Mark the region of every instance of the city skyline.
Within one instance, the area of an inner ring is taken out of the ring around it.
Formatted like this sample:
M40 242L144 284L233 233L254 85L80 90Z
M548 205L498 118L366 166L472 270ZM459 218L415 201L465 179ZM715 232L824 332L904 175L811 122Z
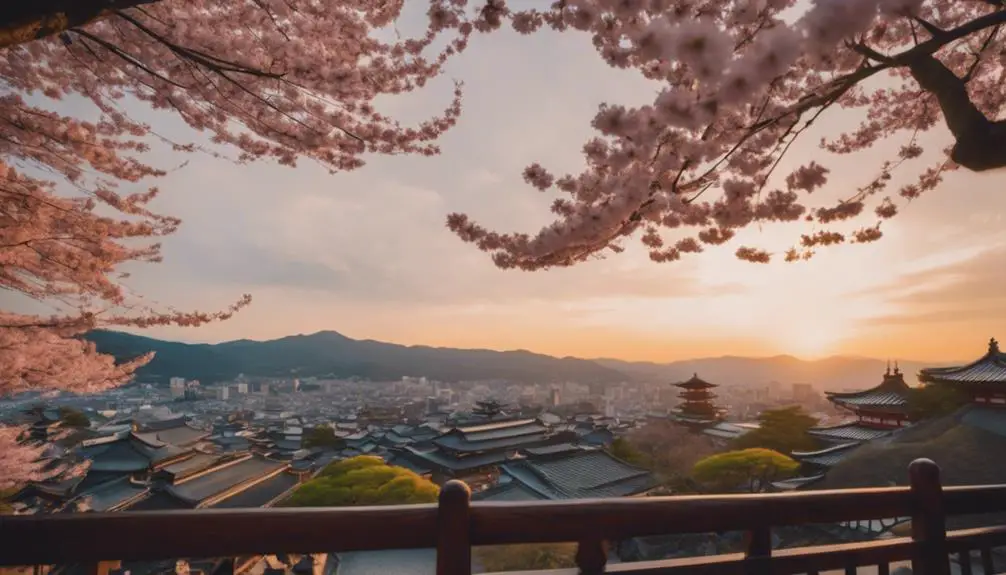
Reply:
M164 264L129 267L128 286L156 306L208 310L221 309L248 291L254 304L228 321L195 329L156 328L140 334L180 341L266 339L331 329L362 339L461 348L528 349L545 354L660 361L721 355L818 357L843 354L940 362L978 357L989 337L1001 335L1006 313L997 264L1006 254L1006 235L1000 229L1006 198L993 191L995 174L949 173L941 187L924 195L883 226L886 237L874 244L825 248L809 263L756 265L733 259L736 247L753 243L779 253L816 229L801 223L746 229L734 241L674 263L652 264L634 241L627 244L627 252L572 268L530 273L496 270L486 256L463 244L443 227L446 214L458 210L501 230L534 232L544 224L552 194L540 194L522 182L521 169L535 160L558 173L580 168L579 148L590 136L589 120L600 102L643 103L655 89L634 73L609 69L589 47L586 36L543 32L526 38L507 31L474 39L470 51L450 63L446 75L419 92L379 102L380 108L410 125L445 108L454 78L466 81L465 110L458 125L443 138L441 157L375 157L360 171L333 175L304 160L295 170L262 162L244 166L203 155L181 157L165 153L155 163L169 168L187 159L192 163L166 177L155 209L184 220L178 234L164 239ZM815 144L822 136L834 136L857 115L843 112L827 115L784 164L790 169L814 157L832 169L832 183L813 197L822 205L870 182L885 154L902 143L898 138L861 155L824 157ZM138 108L136 115L183 141L194 136L170 115ZM935 157L929 154L895 175L891 193ZM950 139L942 126L921 137L925 148L935 152ZM25 304L4 293L5 308L47 313L51 307ZM501 84L516 87L505 94L494 87Z

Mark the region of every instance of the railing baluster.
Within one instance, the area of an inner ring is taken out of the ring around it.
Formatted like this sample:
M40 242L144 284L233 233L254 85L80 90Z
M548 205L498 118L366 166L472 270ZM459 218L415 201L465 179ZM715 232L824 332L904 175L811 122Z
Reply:
M915 508L911 518L912 538L916 545L913 555L912 567L913 575L950 575L949 558L946 542L946 527L942 488L940 481L940 471L936 463L928 459L917 459L909 465L910 484L914 499Z
M884 562L877 565L878 575L890 575L890 565L888 562Z
M958 561L960 565L961 573L963 575L972 575L971 554L971 550L963 550L958 553Z
M745 564L745 571L746 575L768 575L771 571L771 527L765 526L747 532L746 537Z
M853 565L847 565L844 570L845 575L857 575L857 566Z
M579 572L583 575L599 575L604 572L607 561L607 554L605 542L599 539L590 539L579 542L575 558Z
M994 572L994 566L991 551L991 546L985 545L981 547L980 551L983 573L983 575L992 575Z
M471 575L470 510L470 489L463 481L451 480L444 485L440 493L437 520L438 533L437 552L437 575Z

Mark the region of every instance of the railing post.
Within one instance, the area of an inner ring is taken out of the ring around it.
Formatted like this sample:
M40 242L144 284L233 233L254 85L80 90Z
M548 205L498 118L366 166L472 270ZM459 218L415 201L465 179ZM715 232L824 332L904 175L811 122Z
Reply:
M459 480L450 480L442 487L439 497L437 521L438 534L437 553L437 575L471 575L470 511L470 500L471 492L467 484Z
M607 562L607 551L605 541L598 539L587 539L579 542L575 556L577 566L581 575L599 575L603 573Z
M932 460L921 458L912 462L909 467L910 485L914 501L914 507L911 522L912 538L915 544L912 563L913 575L950 575L949 558L946 541L946 520L939 466Z
M744 571L746 575L768 575L771 571L771 527L763 526L745 533L745 554Z

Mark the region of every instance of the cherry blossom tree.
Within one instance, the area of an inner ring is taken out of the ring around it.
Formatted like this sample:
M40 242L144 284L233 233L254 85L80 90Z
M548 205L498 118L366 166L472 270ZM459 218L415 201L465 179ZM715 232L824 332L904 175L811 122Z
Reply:
M476 26L487 30L496 13L482 10L474 25L464 14L464 2L430 1L427 30L417 38L382 41L380 31L394 23L402 9L403 1L357 0L334 2L322 0L38 0L30 2L4 2L0 15L0 289L54 308L50 317L0 310L0 396L30 390L95 391L127 382L151 355L118 364L80 336L97 327L195 326L227 318L251 301L246 294L225 310L212 313L166 310L148 303L123 285L122 265L133 262L157 262L160 258L158 239L177 230L180 220L154 212L150 205L159 192L151 183L171 169L152 160L151 146L167 146L179 153L205 152L241 163L267 158L292 167L301 156L338 171L361 167L364 154L436 154L435 139L453 125L460 111L460 86L443 114L411 128L377 112L371 102L380 95L408 92L440 74L446 59L464 49ZM19 429L0 427L0 488L42 476L41 448L19 444ZM130 115L126 103L171 111L189 126L210 136L207 146L170 140ZM93 105L95 119L88 121L62 114L61 99ZM428 48L446 36L439 52Z
M1006 124L997 119L1006 100L1002 85L1006 5L1000 0L661 0L561 0L539 10L510 10L500 1L494 3L515 30L527 35L541 29L587 33L599 55L614 68L634 69L660 88L652 103L637 107L603 103L591 122L598 135L583 145L584 171L557 177L537 162L524 169L524 180L537 190L558 192L551 209L557 219L536 234L494 232L460 214L450 214L446 225L462 239L489 253L499 268L531 270L574 265L609 250L619 252L626 237L638 236L655 262L667 262L730 241L742 227L806 220L813 229L782 257L789 261L809 258L820 245L873 242L882 236L881 222L895 216L903 205L939 185L945 172L961 168L980 172L1006 166ZM776 172L792 146L814 145L801 137L825 112L842 108L861 111L862 124L819 143L823 153L851 154L890 138L901 146L873 177L835 203L811 206L808 196L828 182L829 169L816 160L786 173ZM954 139L951 148L934 151L935 164L919 167L923 152L918 136L943 122ZM735 255L750 262L769 262L773 254L759 247L739 246ZM900 189L887 190L896 169L916 168ZM870 218L862 227L842 230L857 218Z

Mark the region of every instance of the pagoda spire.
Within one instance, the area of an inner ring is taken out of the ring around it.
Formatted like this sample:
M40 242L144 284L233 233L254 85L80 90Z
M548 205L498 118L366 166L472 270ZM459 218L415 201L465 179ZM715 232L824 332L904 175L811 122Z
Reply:
M886 371L884 375L889 376L891 375L891 361L889 358L887 361Z
M900 372L898 360L895 360L894 365L894 375L900 375L901 372Z

